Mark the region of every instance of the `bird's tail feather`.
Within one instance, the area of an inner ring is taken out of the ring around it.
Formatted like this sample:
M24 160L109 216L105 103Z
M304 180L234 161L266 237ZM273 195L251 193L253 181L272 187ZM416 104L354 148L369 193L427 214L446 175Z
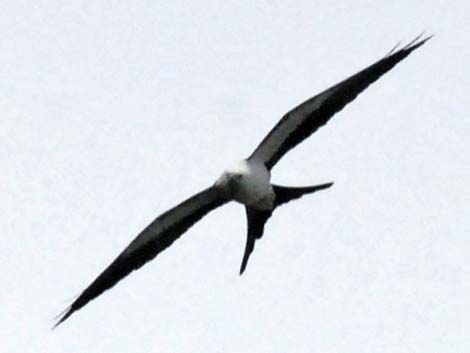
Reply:
M264 227L267 221L271 216L275 208L292 200L302 197L303 195L313 193L317 191L326 189L332 186L333 182L322 184L313 186L299 187L291 187L272 185L275 193L275 202L273 210L263 211L256 210L246 206L248 230L247 231L247 239L244 253L240 269L240 275L242 275L246 268L250 256L254 249L256 240L260 239L263 235L264 231Z
M326 183L312 186L300 187L290 187L275 185L273 185L274 192L276 196L275 203L275 207L277 207L292 200L297 199L303 196L303 195L326 189L332 186L333 182Z

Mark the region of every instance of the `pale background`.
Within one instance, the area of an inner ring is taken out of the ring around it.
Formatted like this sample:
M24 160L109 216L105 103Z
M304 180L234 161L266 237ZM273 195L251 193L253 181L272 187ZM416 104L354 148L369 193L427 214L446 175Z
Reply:
M470 352L470 163L469 69L470 61L470 8L467 1L355 1L185 1L80 1L2 1L0 15L0 224L2 244L0 248L0 352L177 352L454 352ZM244 207L233 203L210 214L158 258L85 307L53 332L54 319L155 216L212 183L228 163L246 157L287 109L379 59L400 40L406 42L424 30L437 36L387 74L307 141L286 156L274 169L273 182L299 186L335 180L334 187L281 208L271 219L243 277L237 276L245 241Z

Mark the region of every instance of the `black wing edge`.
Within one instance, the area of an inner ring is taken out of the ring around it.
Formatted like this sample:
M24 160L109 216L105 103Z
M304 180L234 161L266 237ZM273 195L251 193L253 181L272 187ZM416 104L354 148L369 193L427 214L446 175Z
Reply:
M287 152L312 134L319 128L327 123L332 116L341 110L354 99L371 84L377 80L415 50L423 45L435 35L430 35L422 39L424 32L418 36L399 50L396 50L400 43L396 45L380 60L359 72L304 102L284 115L283 117L268 134L258 146L248 159L253 158L257 151L270 136L290 115L303 105L310 102L323 95L329 95L312 113L304 122L293 131L274 154L271 159L265 162L266 167L270 170L282 157Z
M143 246L136 249L129 255L126 251L132 245L133 241L73 302L70 306L63 311L56 319L59 319L51 329L55 329L74 313L107 290L111 288L121 280L133 271L138 269L154 258L161 252L167 248L189 228L211 211L227 202L227 200L215 196L212 201L199 208L193 213L188 215L159 234L158 237L150 240ZM142 231L136 239L152 227L155 222L171 212L175 209L191 202L207 193L213 192L213 188L208 188L192 197L161 215Z

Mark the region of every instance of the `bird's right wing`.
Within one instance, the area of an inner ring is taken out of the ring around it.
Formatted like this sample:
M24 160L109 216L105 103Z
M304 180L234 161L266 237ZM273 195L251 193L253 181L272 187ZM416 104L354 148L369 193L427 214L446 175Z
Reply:
M106 269L84 290L65 312L55 326L59 325L75 312L108 289L112 287L131 272L138 269L168 247L188 229L209 212L222 205L228 201L225 198L221 197L216 187L210 187L195 195L161 215L142 231Z
M398 63L432 37L422 39L418 38L394 53L395 48L383 58L356 74L304 102L287 113L281 119L263 140L249 158L258 160L264 163L269 170L280 160L282 156L312 134L319 128L327 123L332 116L353 100L372 83L394 67Z

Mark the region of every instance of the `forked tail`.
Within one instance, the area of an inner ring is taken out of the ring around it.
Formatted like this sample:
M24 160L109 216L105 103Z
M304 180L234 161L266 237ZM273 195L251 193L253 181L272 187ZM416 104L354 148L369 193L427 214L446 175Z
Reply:
M260 239L263 235L264 231L264 225L277 207L292 200L302 197L303 195L326 189L332 186L333 182L313 186L301 187L290 187L275 185L272 186L276 196L273 210L269 211L262 211L246 206L247 220L248 229L247 230L247 239L240 269L240 275L245 271L249 258L254 249L256 239Z

